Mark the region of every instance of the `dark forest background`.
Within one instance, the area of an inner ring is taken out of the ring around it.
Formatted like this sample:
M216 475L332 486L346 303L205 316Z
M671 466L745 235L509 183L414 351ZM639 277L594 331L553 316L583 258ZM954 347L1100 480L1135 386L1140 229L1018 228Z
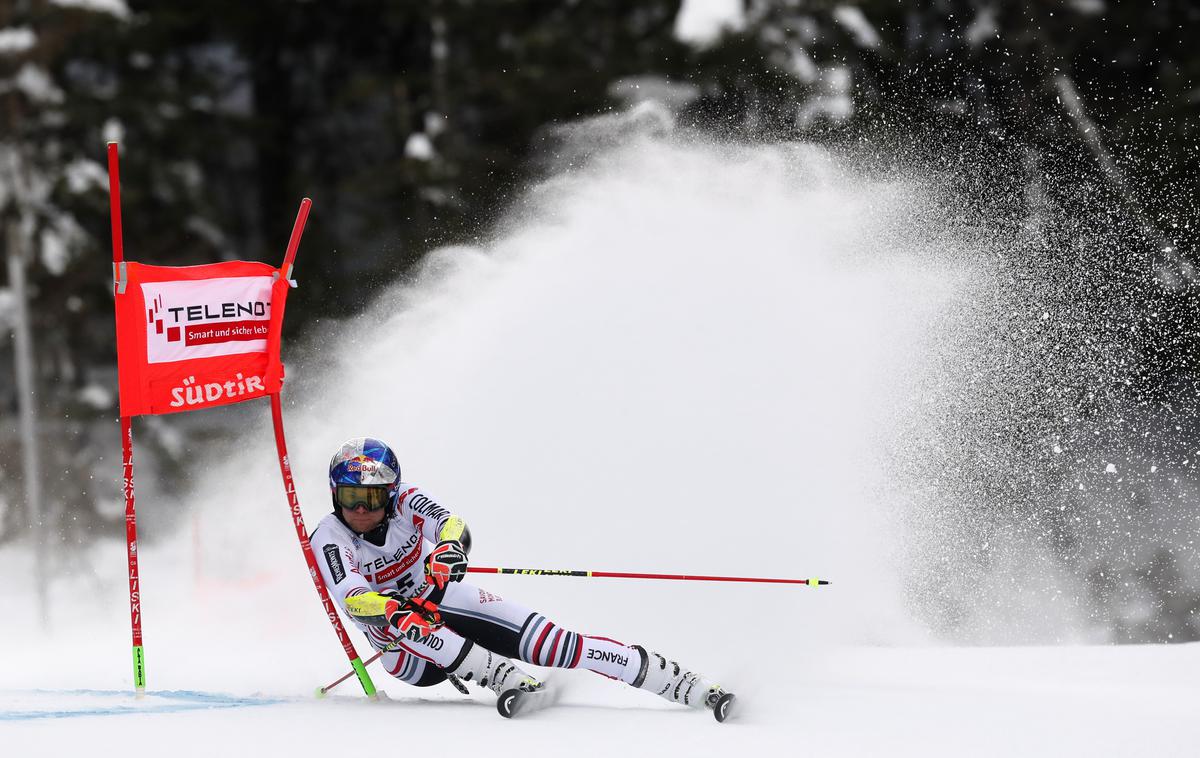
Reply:
M1060 216L1094 221L1105 233L1086 248L1067 238L1078 225L1048 225L1036 244L1019 255L1052 259L1071 249L1081 266L1102 269L1128 308L1152 309L1160 325L1137 347L1136 384L1123 400L1156 399L1194 385L1198 337L1194 275L1200 120L1200 8L1190 1L744 0L741 23L705 46L682 41L676 32L681 0L342 2L286 0L180 2L0 0L0 242L7 260L0 286L0 543L26 531L13 335L25 299L33 344L34 397L48 530L65 544L120 530L117 484L112 479L117 414L105 141L120 141L126 256L144 262L186 265L234 258L279 261L301 197L315 201L297 268L304 285L292 294L286 329L297 334L323 318L351 315L437 245L480 240L546 164L563 124L627 107L639 95L658 93L683 129L740 141L804 140L839 147L869 145L895 160L921 164L972 199L962 218L1004 224L1014 205L1041 204ZM1175 635L1200 639L1200 593L1158 599ZM140 439L170 468L179 445L150 422ZM1167 625L1124 629L1121 639L1166 639ZM1158 555L1145 571L1179 571ZM1128 253L1101 257L1100 246Z

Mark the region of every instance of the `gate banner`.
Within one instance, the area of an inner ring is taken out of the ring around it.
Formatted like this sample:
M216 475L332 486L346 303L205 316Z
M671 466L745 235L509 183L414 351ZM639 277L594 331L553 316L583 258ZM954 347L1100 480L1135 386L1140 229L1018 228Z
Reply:
M145 265L133 262L115 262L117 335L120 411L122 416L171 413L214 407L279 393L284 373L280 358L280 338L286 295L290 284L276 268L260 262L233 261L199 266L175 267Z

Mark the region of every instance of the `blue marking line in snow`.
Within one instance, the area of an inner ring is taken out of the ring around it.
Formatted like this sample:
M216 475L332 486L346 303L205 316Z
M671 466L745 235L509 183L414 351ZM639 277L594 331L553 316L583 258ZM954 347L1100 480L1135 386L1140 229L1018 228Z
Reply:
M21 690L11 694L26 694L34 698L49 698L78 697L103 699L118 698L128 702L96 707L85 707L69 710L0 710L0 721L13 721L136 714L171 713L198 710L262 706L277 704L285 700L259 697L242 697L213 693L181 690L147 692L142 700L135 700L132 691L91 690L81 689L77 690Z

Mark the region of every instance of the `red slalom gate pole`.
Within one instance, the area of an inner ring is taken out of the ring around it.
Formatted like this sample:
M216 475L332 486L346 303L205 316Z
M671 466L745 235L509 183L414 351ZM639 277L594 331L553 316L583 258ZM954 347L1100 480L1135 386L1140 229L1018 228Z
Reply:
M283 263L280 268L285 279L290 279L295 258L311 207L311 200L307 197L302 200L287 246Z
M803 585L817 587L831 584L828 580L814 578L808 579L800 579L722 576L665 574L552 569L505 568L470 566L467 572L480 573L549 576L565 576L599 578L623 578L692 581L738 582L789 584Z
M328 618L367 696L376 697L376 690L368 672L358 655L341 622L318 569L304 523L288 457L282 422L280 395L276 393L270 395L275 437L281 472L289 505L301 548L311 576ZM323 690L318 690L318 696L324 694Z
M138 567L136 518L133 474L132 425L130 416L120 416L123 453L123 487L126 507L125 512L127 547L128 577L135 693L139 697L144 695L146 685L145 666L141 619L140 584Z
M376 697L376 689L367 670L342 624L319 571L303 519L288 456L282 418L280 394L276 392L270 395L275 438L281 473L289 506L302 552L316 590L322 602L326 614L354 670L366 695L372 698ZM290 280L295 257L311 206L311 199L303 198L289 240L280 272L285 280ZM324 687L316 692L318 696L324 696Z
M145 664L141 622L140 581L138 569L136 516L133 471L132 424L129 416L122 415L120 419L122 443L122 469L127 545L127 560L135 693L138 697L144 695L146 685ZM114 288L117 294L123 292L125 284L121 215L118 146L117 142L108 142L107 149L110 195L110 209L114 272Z

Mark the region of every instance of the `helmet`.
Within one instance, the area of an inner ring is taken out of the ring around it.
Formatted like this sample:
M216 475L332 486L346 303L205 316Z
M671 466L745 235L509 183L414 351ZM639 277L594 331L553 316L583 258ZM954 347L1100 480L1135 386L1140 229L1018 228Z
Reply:
M354 438L344 443L331 459L329 467L329 479L335 512L340 506L353 507L361 503L372 511L384 506L388 519L394 514L398 497L398 485L400 481L400 469L396 455L385 443L373 438Z

